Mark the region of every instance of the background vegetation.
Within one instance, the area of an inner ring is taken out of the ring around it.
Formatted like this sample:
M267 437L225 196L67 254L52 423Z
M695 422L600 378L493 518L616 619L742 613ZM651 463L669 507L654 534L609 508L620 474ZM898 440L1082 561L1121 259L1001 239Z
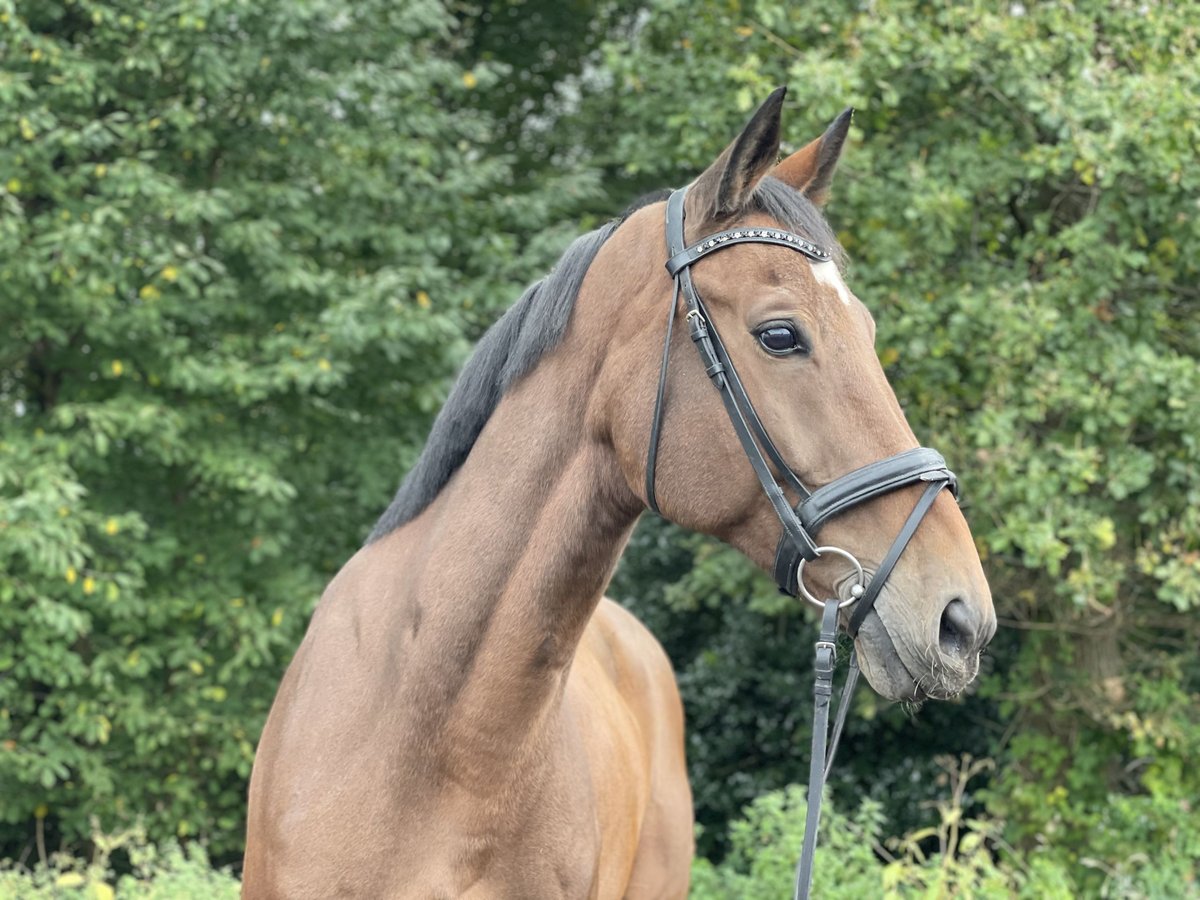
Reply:
M1200 262L1198 55L1200 12L1165 2L811 4L674 0L404 0L0 1L0 725L0 856L24 867L68 851L34 876L0 870L0 895L178 896L236 889L207 862L237 865L252 749L278 680L323 584L359 543L410 463L469 343L578 234L647 189L686 182L706 164L774 85L790 84L785 139L799 147L848 104L858 111L829 213L853 259L851 283L879 320L879 354L921 439L943 450L960 474L1003 624L975 693L913 714L860 691L836 772L818 883L849 896L1197 896L1200 696ZM696 896L779 896L798 844L807 742L809 617L729 550L648 518L639 529L611 592L645 618L673 655L688 706L690 762L701 830Z

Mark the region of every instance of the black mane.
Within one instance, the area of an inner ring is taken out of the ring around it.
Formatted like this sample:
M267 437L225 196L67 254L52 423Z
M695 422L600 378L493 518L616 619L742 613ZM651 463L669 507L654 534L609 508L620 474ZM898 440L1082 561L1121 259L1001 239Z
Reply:
M366 542L373 542L412 520L429 505L468 456L474 444L507 389L536 366L541 357L556 346L565 334L583 278L602 245L635 210L666 198L666 191L644 196L615 220L574 240L548 275L531 285L508 311L485 333L465 365L433 425L422 454L402 482L392 502L372 530ZM840 266L843 255L833 233L819 210L797 191L771 177L763 179L753 193L748 211L763 212L790 230L794 230L833 253Z

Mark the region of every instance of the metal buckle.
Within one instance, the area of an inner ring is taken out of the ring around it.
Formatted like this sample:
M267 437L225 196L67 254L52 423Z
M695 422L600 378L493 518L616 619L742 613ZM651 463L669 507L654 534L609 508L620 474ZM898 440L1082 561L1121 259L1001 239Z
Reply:
M850 589L851 597L838 603L838 609L842 609L856 602L864 593L866 586L866 578L864 570L860 562L849 552L835 546L823 546L815 548L818 558L826 552L844 558L853 565L857 578L857 584L852 585ZM803 580L803 572L806 559L801 558L797 566L796 580L800 596L818 609L824 609L824 603L816 598L806 587Z

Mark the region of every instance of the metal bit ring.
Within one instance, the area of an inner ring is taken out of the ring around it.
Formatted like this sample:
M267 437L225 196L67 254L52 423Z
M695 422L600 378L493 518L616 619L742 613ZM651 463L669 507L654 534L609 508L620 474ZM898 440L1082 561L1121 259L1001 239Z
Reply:
M815 549L819 559L823 554L828 553L844 558L853 566L857 576L857 584L852 585L850 589L850 597L838 603L838 610L857 602L864 592L866 587L866 578L864 570L861 564L852 554L845 550L834 546L822 546ZM800 597L807 601L818 609L823 609L825 604L811 593L804 585L803 574L805 564L808 560L802 558L798 564L796 577Z

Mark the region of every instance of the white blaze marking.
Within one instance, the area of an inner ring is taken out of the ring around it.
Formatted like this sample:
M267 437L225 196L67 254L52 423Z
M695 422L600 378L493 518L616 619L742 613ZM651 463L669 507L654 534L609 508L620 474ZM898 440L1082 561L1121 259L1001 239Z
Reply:
M851 303L851 294L841 277L835 264L831 262L812 263L812 269L814 276L819 283L835 290L843 303L847 305Z

